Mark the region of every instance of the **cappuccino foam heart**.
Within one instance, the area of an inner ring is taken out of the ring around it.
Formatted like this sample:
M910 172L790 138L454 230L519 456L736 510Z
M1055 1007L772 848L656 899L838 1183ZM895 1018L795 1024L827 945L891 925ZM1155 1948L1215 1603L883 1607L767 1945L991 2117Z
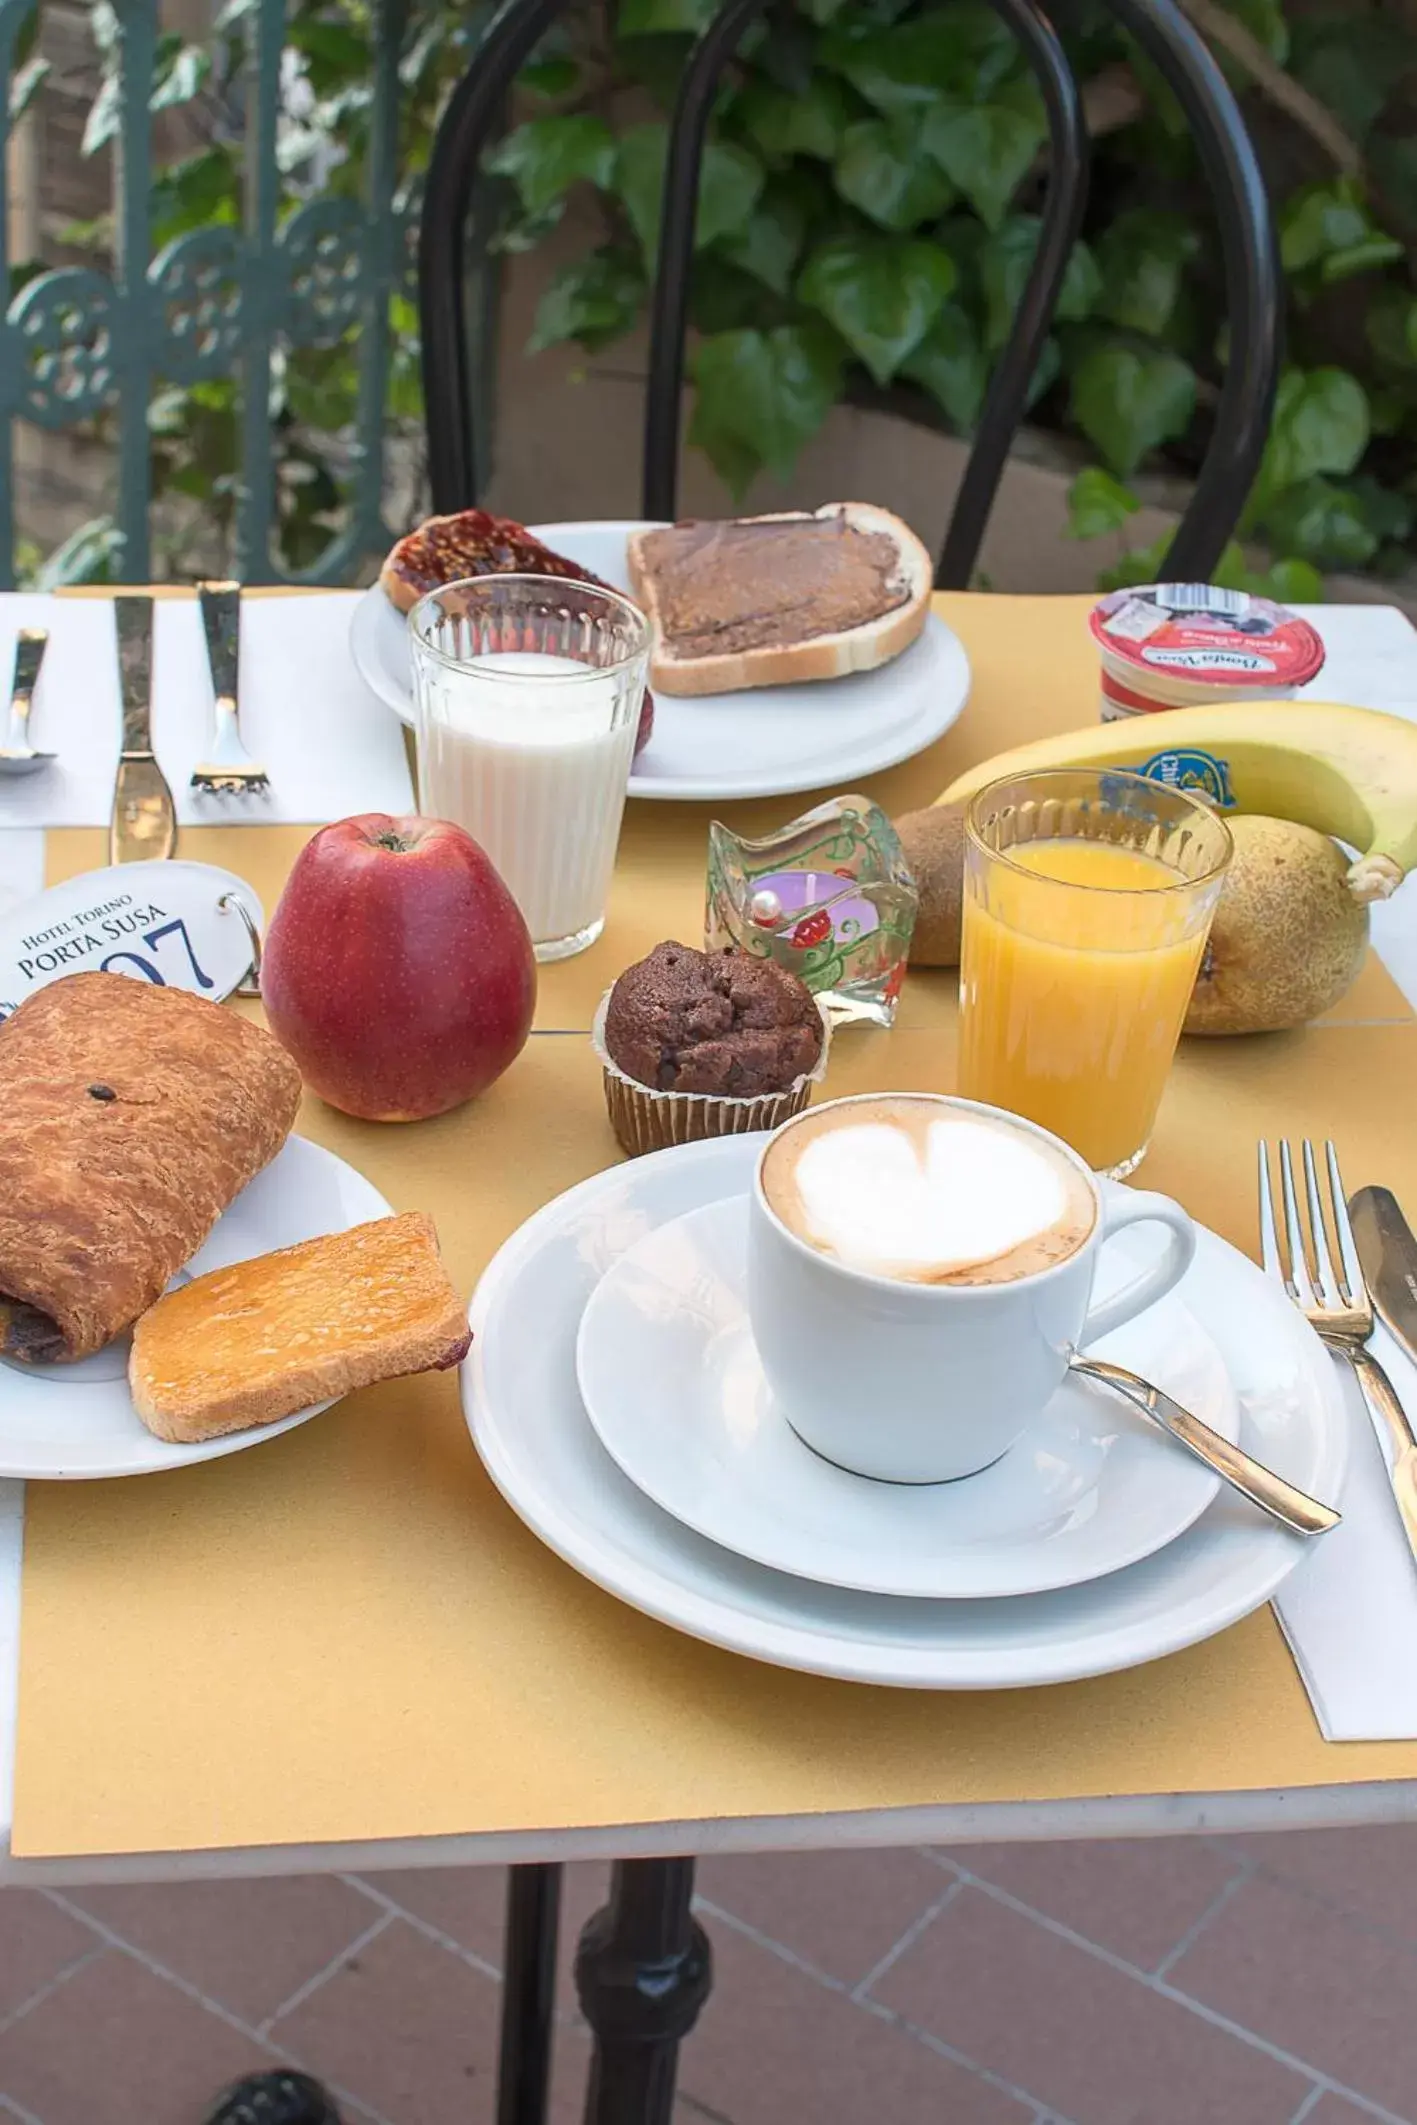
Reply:
M1090 1184L1065 1155L1029 1130L942 1100L904 1095L845 1103L812 1111L786 1129L770 1148L763 1167L763 1188L774 1213L799 1239L855 1269L908 1282L978 1284L1016 1280L1066 1258L1087 1240L1095 1220L1095 1204Z

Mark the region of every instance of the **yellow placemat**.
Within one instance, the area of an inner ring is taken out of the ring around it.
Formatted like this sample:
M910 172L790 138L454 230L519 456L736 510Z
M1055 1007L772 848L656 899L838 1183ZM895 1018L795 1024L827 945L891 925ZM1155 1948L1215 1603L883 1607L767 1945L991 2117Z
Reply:
M386 1837L1142 1791L1237 1789L1417 1775L1417 1746L1322 1743L1285 1649L1267 1612L1194 1650L1128 1674L1042 1691L970 1696L890 1692L787 1674L708 1648L642 1618L581 1580L526 1533L487 1483L462 1427L455 1382L441 1377L393 1383L257 1450L169 1478L29 1487L23 1605L14 1850L27 1856ZM1375 963L1337 1015L1343 1022L1269 1040L1187 1044L1178 1065L1145 1177L1243 1247L1253 1245L1252 1148L1258 1133L1336 1133L1351 1184L1379 1177L1417 1201L1417 1150L1391 1123L1411 1098L1417 1024ZM339 1117L311 1100L300 1126L363 1169L397 1206L434 1210L453 1274L468 1288L498 1245L531 1210L615 1156L592 1058L578 1033L540 1035L484 1100L419 1128L370 1127ZM1076 648L1077 600L950 600L977 671L972 736L963 729L935 749L940 758L879 779L892 809L924 799L961 758L1014 741L1029 726L1017 696L1063 726L1088 716L1091 660ZM948 976L913 982L911 1016L893 1034L851 1033L837 1043L830 1089L950 1087L955 1008ZM635 807L625 846L609 972L667 928L689 925L690 862L675 850L674 807ZM278 837L231 829L187 836L185 853L232 863L272 898L259 870ZM100 836L51 835L51 862L59 874L101 861ZM684 925L642 922L640 895L679 893ZM604 985L565 969L565 1023Z

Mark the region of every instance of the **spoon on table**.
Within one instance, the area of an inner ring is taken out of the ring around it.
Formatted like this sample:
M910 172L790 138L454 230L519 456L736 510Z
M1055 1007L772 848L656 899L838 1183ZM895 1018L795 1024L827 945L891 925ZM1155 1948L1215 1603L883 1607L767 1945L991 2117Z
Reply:
M48 639L47 631L37 628L22 628L17 638L8 727L4 744L0 746L0 774L19 775L31 773L56 759L56 753L36 750L29 742L29 721L34 688L37 682Z
M1185 1449L1220 1476L1266 1514L1295 1533L1307 1536L1323 1533L1340 1522L1340 1513L1312 1498L1219 1435L1162 1390L1124 1367L1075 1355L1069 1361L1069 1371L1113 1389Z

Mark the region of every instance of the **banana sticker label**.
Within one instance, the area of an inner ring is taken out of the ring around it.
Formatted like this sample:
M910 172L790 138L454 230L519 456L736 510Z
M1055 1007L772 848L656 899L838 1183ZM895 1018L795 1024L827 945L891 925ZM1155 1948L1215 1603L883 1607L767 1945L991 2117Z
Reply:
M1233 808L1236 801L1231 787L1228 762L1199 748L1178 748L1156 753L1133 771L1171 787L1206 799L1219 808Z

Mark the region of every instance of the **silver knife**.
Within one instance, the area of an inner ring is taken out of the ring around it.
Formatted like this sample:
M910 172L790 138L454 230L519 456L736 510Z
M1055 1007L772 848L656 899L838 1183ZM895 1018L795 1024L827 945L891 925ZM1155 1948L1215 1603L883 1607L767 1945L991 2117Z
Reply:
M1417 1242L1393 1193L1385 1188L1365 1187L1353 1192L1348 1207L1359 1264L1375 1311L1409 1357L1417 1363ZM1386 1433L1391 1482L1411 1548L1417 1556L1417 1431L1379 1360L1363 1345L1344 1345L1372 1413Z
M1417 1365L1417 1240L1394 1194L1386 1188L1368 1186L1355 1191L1348 1201L1360 1262L1379 1316L1413 1363Z
M121 753L115 789L109 844L110 863L170 858L176 846L177 833L173 795L153 755L151 740L151 704L153 599L146 595L122 594L114 599L123 719Z

